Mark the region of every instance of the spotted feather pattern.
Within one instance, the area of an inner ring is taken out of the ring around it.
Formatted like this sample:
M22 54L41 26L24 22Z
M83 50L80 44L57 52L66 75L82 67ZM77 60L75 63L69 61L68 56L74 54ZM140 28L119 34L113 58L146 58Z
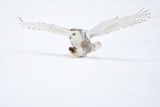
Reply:
M141 9L138 13L130 16L127 16L120 18L117 17L113 19L104 21L99 24L91 29L91 30L88 31L87 34L90 38L97 36L99 36L110 33L110 32L125 28L130 26L135 25L139 23L141 23L145 21L149 18L150 18L150 14L152 14L148 11L150 10Z

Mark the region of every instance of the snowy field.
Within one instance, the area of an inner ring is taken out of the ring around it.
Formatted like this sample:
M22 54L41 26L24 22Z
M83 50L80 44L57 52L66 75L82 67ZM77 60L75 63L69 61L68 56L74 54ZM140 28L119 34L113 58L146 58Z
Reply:
M160 9L160 0L0 0L0 107L160 107ZM97 37L91 40L94 41L100 41L103 47L94 53L88 54L88 57L84 58L78 58L71 56L67 48L71 45L67 37L46 32L40 31L28 30L20 26L18 18L19 16L26 21L52 23L69 28L77 28L90 29L101 21L119 16L120 17L133 14L144 7L149 8L152 13L152 17L146 22L123 30L117 31L101 37Z

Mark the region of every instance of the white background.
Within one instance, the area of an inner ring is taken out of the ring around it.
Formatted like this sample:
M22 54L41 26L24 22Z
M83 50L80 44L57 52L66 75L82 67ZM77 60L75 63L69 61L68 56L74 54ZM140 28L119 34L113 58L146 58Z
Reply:
M0 0L0 107L160 107L160 9L160 0ZM78 58L71 56L67 48L71 45L67 37L46 32L40 31L28 30L20 26L18 19L19 16L26 21L51 23L68 28L78 28L89 29L104 20L118 16L120 17L134 14L144 7L149 8L152 13L152 17L147 22L105 35L101 37L97 37L91 40L94 41L100 41L103 47L95 52L90 54L85 58Z

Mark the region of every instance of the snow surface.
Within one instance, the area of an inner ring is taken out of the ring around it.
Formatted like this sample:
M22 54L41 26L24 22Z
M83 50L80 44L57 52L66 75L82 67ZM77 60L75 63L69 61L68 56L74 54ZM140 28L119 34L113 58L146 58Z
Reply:
M0 107L160 107L160 10L160 0L80 0L0 0ZM143 7L150 8L152 15L151 19L146 22L123 30L117 31L101 37L96 37L91 41L100 41L104 45L102 49L98 50L94 53L89 54L87 58L76 58L69 54L68 47L71 46L69 38L46 32L29 30L22 28L19 24L18 18L19 16L26 21L52 23L69 28L79 28L90 29L101 21L119 16L124 16L133 14Z

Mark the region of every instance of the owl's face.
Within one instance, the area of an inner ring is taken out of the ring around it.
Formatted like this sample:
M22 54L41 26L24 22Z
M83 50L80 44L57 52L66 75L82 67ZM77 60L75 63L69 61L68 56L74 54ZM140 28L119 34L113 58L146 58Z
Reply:
M82 36L80 31L72 31L70 36L69 39L70 37L70 42L75 45L77 44L81 44L81 43L83 40Z
M81 32L79 31L72 31L69 38L72 39L78 39L82 38Z
M73 38L78 37L76 36L81 36L81 35L80 31L72 31L70 37Z
M70 29L71 32L70 37L74 37L81 36L82 30L83 29L79 29L74 28Z

